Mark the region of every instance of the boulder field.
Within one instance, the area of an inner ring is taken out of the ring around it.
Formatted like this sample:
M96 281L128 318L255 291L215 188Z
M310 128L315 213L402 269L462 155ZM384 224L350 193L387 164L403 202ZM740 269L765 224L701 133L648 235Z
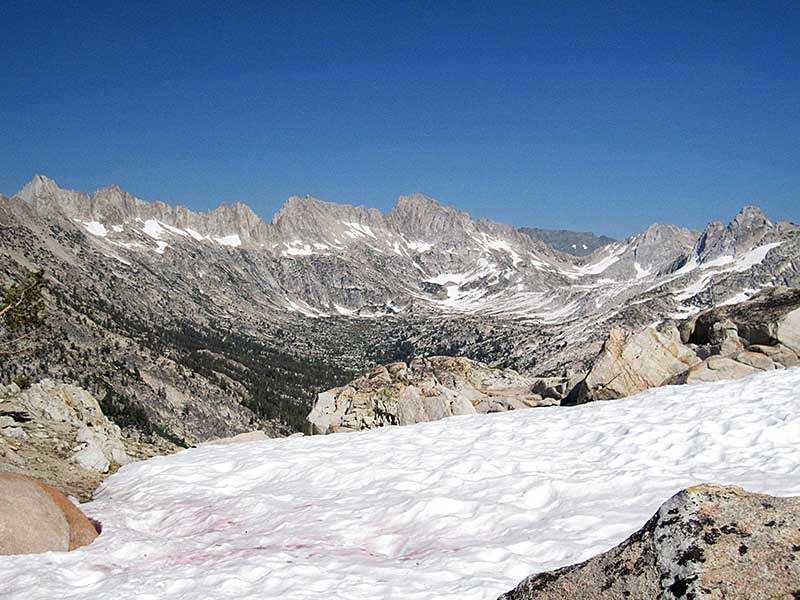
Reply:
M320 395L306 422L306 433L317 434L366 429L389 425L405 425L452 416L505 411L521 408L556 405L565 388L560 379L538 379L527 377L509 369L499 369L462 357L433 356L379 366L345 386L328 390Z
M633 334L619 327L613 327L590 371L571 391L565 404L577 404L597 400L605 400L632 395L652 387L671 384L690 384L742 378L758 372L800 366L800 289L767 288L744 303L714 308L678 323L668 321Z

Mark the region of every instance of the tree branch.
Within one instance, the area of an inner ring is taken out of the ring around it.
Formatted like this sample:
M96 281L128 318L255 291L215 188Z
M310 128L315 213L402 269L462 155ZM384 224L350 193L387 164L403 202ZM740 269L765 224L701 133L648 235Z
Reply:
M0 310L0 318L8 312L18 307L26 301L26 293L36 287L38 283L37 281L33 281L26 287L21 290L20 296L18 300L14 303L6 306Z
M7 356L17 354L32 348L32 346L22 347L24 348L7 349L3 349L18 343L34 334L34 329L26 333L8 341L0 343L0 356Z

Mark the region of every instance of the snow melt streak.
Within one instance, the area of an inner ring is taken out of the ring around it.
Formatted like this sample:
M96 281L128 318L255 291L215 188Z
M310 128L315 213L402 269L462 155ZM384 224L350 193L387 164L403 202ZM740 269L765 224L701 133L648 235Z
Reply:
M640 527L674 491L699 482L731 483L779 495L800 495L800 413L797 409L800 369L761 374L738 382L655 389L632 398L571 408L545 408L490 415L461 417L409 427L349 434L198 448L128 466L107 481L97 500L84 508L104 523L104 533L93 545L75 552L0 559L0 588L9 599L90 598L97 600L190 598L493 599L530 573L581 561L612 546Z

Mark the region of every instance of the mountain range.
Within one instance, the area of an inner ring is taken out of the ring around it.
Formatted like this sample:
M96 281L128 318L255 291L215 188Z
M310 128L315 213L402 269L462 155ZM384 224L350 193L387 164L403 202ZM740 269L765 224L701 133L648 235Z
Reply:
M390 212L292 196L268 223L243 204L235 203L202 213L140 199L114 186L87 193L61 189L53 180L38 175L14 196L0 196L0 273L6 281L18 279L24 271L45 268L50 296L47 337L33 355L8 361L8 372L37 378L59 376L76 381L105 399L104 410L123 420L134 415L155 432L190 442L261 426L278 434L298 428L316 392L337 385L375 362L428 354L463 355L536 375L576 377L585 372L608 329L617 323L636 328L658 320L683 318L710 306L743 300L767 285L800 286L800 227L789 222L771 222L757 207L747 206L729 223L713 222L700 232L660 223L624 240L522 229L477 218L420 194L402 196Z

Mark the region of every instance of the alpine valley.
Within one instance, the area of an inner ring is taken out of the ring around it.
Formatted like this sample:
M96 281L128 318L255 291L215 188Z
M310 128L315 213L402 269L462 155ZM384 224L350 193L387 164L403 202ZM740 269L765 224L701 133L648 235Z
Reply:
M462 356L537 377L557 376L576 384L587 372L613 325L635 330L656 322L682 319L714 306L740 302L769 286L800 287L800 226L770 220L756 207L746 206L727 225L713 221L701 232L660 224L619 242L586 234L525 229L478 219L420 194L402 196L387 215L375 209L326 202L309 197L291 197L268 223L238 202L203 213L137 198L113 186L90 194L62 189L47 177L37 176L14 196L0 196L0 278L15 282L28 271L45 270L47 315L42 341L28 354L3 359L3 380L18 376L64 380L90 390L111 420L187 444L261 428L274 436L299 431L318 393L345 383L376 364L434 355Z

